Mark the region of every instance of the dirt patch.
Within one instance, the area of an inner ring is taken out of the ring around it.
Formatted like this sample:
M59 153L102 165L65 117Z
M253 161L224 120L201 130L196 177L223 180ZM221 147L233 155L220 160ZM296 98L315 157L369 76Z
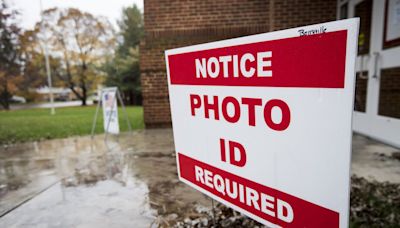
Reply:
M351 227L399 227L400 221L400 185L387 182L382 183L374 181L367 181L366 179L353 176L352 178L351 199L350 224Z

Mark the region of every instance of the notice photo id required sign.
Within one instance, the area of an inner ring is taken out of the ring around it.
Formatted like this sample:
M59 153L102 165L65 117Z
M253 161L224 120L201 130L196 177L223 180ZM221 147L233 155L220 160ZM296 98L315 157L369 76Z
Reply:
M355 18L262 34L168 50L165 52L173 129L179 177L181 181L244 214L268 226L275 227L348 227L351 147L356 55L359 19Z

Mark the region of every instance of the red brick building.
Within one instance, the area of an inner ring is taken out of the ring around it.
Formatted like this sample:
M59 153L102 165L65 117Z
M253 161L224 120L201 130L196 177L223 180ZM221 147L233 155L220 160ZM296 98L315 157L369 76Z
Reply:
M400 21L396 24L398 17L396 9L400 9L400 4L398 0L218 0L144 0L144 9L145 35L141 45L141 70L144 114L144 118L146 127L167 127L171 125L164 51L168 49L236 37L278 30L357 16L361 18L360 32L359 55L357 59L357 84L354 126L355 131L362 133L400 147L400 90L400 37Z

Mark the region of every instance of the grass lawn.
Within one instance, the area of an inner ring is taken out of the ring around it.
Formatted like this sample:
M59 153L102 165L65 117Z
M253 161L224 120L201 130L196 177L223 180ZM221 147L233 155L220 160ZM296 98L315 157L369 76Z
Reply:
M85 107L78 107L56 108L56 115L52 116L49 109L37 109L6 111L0 111L0 144L4 144L45 139L62 138L77 135L89 135L91 132L92 122L95 114L96 106L89 106ZM144 127L143 115L143 111L142 107L136 106L134 107L127 107L127 112L133 129L139 129ZM121 131L127 131L128 129L122 108L119 108L119 118ZM103 133L103 115L102 110L100 110L96 127L96 133Z

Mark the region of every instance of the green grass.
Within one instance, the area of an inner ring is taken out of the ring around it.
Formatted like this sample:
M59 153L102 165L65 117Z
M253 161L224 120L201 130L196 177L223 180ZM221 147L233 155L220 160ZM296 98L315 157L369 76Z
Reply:
M91 132L92 122L95 114L96 106L90 106L86 107L79 107L57 108L56 111L56 115L50 115L49 109L37 109L6 111L0 111L0 144L5 144L46 139L61 138L78 135L89 135ZM137 107L127 107L127 113L133 129L140 129L144 127L143 115L143 111L142 107L135 106ZM127 131L128 129L122 108L119 108L119 121L121 131ZM103 125L103 115L102 110L100 110L96 127L96 134L104 132Z

